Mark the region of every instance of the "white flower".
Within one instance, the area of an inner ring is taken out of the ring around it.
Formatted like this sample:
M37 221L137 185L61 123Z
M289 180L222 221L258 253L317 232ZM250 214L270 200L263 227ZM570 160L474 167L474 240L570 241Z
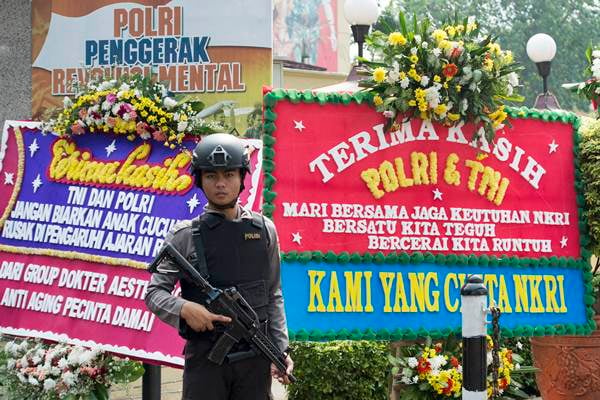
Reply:
M188 122L186 121L179 121L177 125L177 131L180 132L184 132L186 129L188 125Z
M66 371L68 372L63 373L62 378L63 382L68 386L71 386L75 384L77 380L77 377L70 371Z
M402 375L401 381L403 384L410 385L412 383L412 379L411 377L403 376Z
M415 385L418 381L418 376L414 376L413 379L413 383L415 383Z
M39 381L32 376L29 376L28 381L29 384L34 385L34 386L39 385Z
M517 341L516 346L519 350L522 350L523 348L523 344L519 341Z
M70 107L73 104L71 100L68 96L65 96L63 99L63 104L64 108Z
M386 118L393 118L394 116L394 112L390 110L387 110L383 112L383 116Z
M18 378L20 382L25 383L27 382L27 380L22 373L17 373L17 378Z
M119 87L119 91L126 91L130 90L130 85L126 84L128 83L124 83Z
M7 361L6 368L9 370L14 368L16 364L16 361L14 359L10 358Z
M53 389L56 385L56 383L53 379L49 378L45 380L43 386L44 390L48 391Z
M129 113L124 113L122 118L124 121L128 121L130 120L130 116Z
M513 72L507 75L508 83L512 86L514 87L519 85L519 78L517 73Z
M515 370L517 370L521 369L521 367L519 363L516 363L515 366Z
M401 88L405 89L409 86L410 82L409 78L407 77L404 78L404 79L400 81L400 84Z
M412 55L416 55L418 51L418 49L414 47L410 49L410 51Z
M487 366L491 365L493 361L493 357L491 352L487 352L486 357L486 364Z
M417 358L413 357L411 357L407 359L407 363L409 367L414 368L418 365L418 361Z
M581 82L580 84L579 82L578 89L580 89L580 90L584 88L586 84L584 83L586 82Z
M600 58L600 50L594 50L592 53L592 57L595 58Z
M421 43L421 47L425 49L429 48L428 47L428 42L425 42L425 41Z
M103 111L106 111L112 108L110 107L112 106L108 101L104 101L101 106L101 107Z
M140 98L142 97L142 94L140 90L136 88L133 92L135 97Z
M433 49L432 52L436 57L439 57L441 53L441 49L440 49L436 47L436 48Z
M440 95L439 90L437 86L432 86L432 87L425 89L425 97L430 107L430 108L434 108L438 106L440 103Z
M60 369L64 369L64 368L68 367L68 363L67 359L63 357L59 360L57 365Z
M111 80L109 81L103 81L97 88L98 91L102 91L107 90L113 88L116 83L116 80Z
M466 98L461 101L460 108L461 113L466 111L468 109L469 103L468 105L468 101Z
M424 74L421 78L421 79L420 83L422 87L426 87L428 85L429 81L429 77L425 75Z
M32 356L32 361L35 365L39 364L42 360L42 358L40 356L36 355L33 358Z
M422 39L420 35L416 35L415 34L414 39L417 44L420 44Z
M118 102L113 105L111 110L114 115L116 115L120 108L123 103L122 102Z
M432 369L437 370L439 370L442 366L446 365L447 361L444 356L440 355L437 355L429 360Z
M163 105L169 109L170 109L176 106L178 102L170 97L165 97L163 100Z

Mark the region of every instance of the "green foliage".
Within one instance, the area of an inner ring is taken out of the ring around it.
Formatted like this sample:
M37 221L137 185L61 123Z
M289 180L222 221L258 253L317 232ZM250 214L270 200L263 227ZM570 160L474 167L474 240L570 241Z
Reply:
M528 337L514 337L512 338L507 338L503 340L503 344L507 347L511 349L514 353L518 353L521 358L518 362L523 366L532 366L533 362L530 342ZM520 390L530 396L539 396L540 394L537 384L534 372L523 369L525 371L520 374L517 385Z
M365 400L383 400L388 399L390 375L390 370L388 361L389 347L388 342L372 341L334 341L330 342L293 342L291 346L295 365L294 373L299 381L289 386L289 400Z
M527 69L520 74L523 87L520 91L526 98L526 105L532 106L537 94L542 91L542 82L535 65L526 55L526 43L532 35L543 32L552 36L557 43L557 54L552 63L552 69L548 84L549 90L555 94L564 109L575 109L588 110L589 103L559 87L563 83L581 81L587 78L581 73L588 63L584 55L590 42L598 42L598 15L600 15L600 3L596 0L557 0L549 1L527 0L404 0L392 0L373 28L379 29L386 24L393 25L399 10L408 15L429 16L437 23L446 20L457 13L461 15L475 16L482 28L483 33L490 33L497 36L501 45L514 51L515 60Z
M600 120L593 120L587 119L580 130L582 134L580 148L580 161L582 176L585 186L585 197L587 218L590 229L590 241L588 248L596 255L600 255L600 181L598 178L600 175Z

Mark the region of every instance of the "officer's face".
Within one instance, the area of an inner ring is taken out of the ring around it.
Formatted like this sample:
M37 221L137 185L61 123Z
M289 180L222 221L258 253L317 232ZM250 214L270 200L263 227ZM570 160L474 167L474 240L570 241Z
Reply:
M239 169L228 170L220 169L212 171L202 171L202 188L208 200L214 204L219 205L226 205L237 199L241 184L241 177Z

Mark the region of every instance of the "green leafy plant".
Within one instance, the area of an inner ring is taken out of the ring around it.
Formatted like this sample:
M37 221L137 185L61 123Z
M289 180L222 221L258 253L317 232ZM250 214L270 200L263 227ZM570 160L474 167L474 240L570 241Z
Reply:
M504 101L522 101L523 97L516 93L519 82L518 72L523 69L514 62L512 52L503 50L494 37L481 35L477 23L473 20L456 18L437 27L427 18L419 21L415 15L410 25L401 11L398 15L400 31L374 31L365 41L374 55L373 60L362 59L368 78L360 81L360 85L373 94L373 104L388 120L388 127L392 127L398 116L436 121L449 126L465 120L483 126L487 140L493 139L494 133L506 120L507 114L504 110Z
M32 339L24 339L19 341L9 341L0 352L0 381L5 388L7 399L20 400L106 400L110 397L108 390L113 384L133 382L143 375L144 370L141 363L115 357L97 348L87 349L82 347L58 343L48 344Z
M430 338L426 338L425 342L400 348L400 356L396 357L390 356L395 390L400 391L400 398L404 400L441 400L462 397L462 348L461 343L456 336L452 335L445 340L434 342ZM510 348L502 347L499 351L499 361L497 382L500 395L499 399L525 399L530 396L522 390L523 385L515 379L515 375L536 371L531 367L525 367L521 365L524 361L521 357ZM492 387L493 382L492 367L492 341L488 336L488 386L488 398L493 398Z
M389 392L389 366L387 358L389 351L389 342L375 341L332 341L330 342L292 342L291 347L295 365L294 373L298 381L290 385L288 391L290 400L312 400L316 399L329 400L387 400Z

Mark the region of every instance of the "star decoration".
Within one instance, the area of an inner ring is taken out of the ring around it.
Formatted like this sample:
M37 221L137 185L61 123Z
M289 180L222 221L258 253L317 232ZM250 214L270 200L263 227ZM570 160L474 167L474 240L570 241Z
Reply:
M116 149L116 148L115 144L116 140L114 140L110 143L111 144L105 147L107 157L110 157L111 153L115 151Z
M549 147L549 154L556 152L559 146L554 140L548 145Z
M565 236L563 236L560 242L561 248L563 248L567 246L567 244L568 238Z
M14 185L14 173L5 172L4 175L5 175L4 182L5 185Z
M436 189L432 191L434 198L432 199L437 200L443 200L442 197L443 193L437 188Z
M301 132L302 132L303 129L305 129L305 127L302 120L298 121L296 121L294 120L295 127L293 127Z
M197 195L196 193L193 194L195 195L186 202L189 208L190 215L193 212L196 207L200 204L198 200Z
M30 153L30 157L33 157L36 152L39 148L37 141L37 138L35 138L33 142L30 144L29 149Z
M293 238L292 241L293 242L297 243L297 244L301 245L302 236L301 236L299 232L295 232L297 233L292 233Z
M32 180L33 192L36 193L39 188L42 184L43 183L41 179L40 175L39 173L33 181Z

